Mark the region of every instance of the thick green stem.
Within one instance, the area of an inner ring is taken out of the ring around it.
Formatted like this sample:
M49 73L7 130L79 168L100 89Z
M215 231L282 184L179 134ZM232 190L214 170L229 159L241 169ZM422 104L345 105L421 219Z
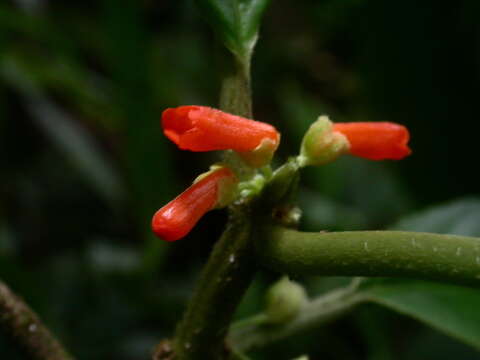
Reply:
M220 109L226 112L241 116L248 118L253 118L251 89L250 66L250 55L243 58L234 55L228 58L221 89L219 104ZM250 177L254 174L253 169L246 165L239 155L233 151L229 150L224 152L223 162L235 170L238 177L242 180Z
M273 227L263 233L263 240L257 242L257 254L262 264L282 273L293 274L304 274L349 276L413 277L476 286L480 285L480 239L472 237L398 231L370 231L321 233L301 232L280 227Z
M363 300L361 293L357 292L357 282L353 282L351 286L338 289L317 298L311 301L301 309L300 313L291 321L284 324L276 325L268 324L264 321L266 317L264 314L260 314L234 324L231 328L228 339L232 347L236 350L245 352L253 348L261 347L295 334L324 324L346 313Z
M229 352L226 346L225 339L233 315L246 290L250 284L256 270L253 254L254 250L252 240L253 227L249 204L245 203L232 206L230 210L230 217L225 231L213 251L204 269L194 294L190 300L186 311L176 330L175 337L172 344L162 343L157 349L153 359L168 359L173 353L176 360L192 360L196 359L209 360L219 360L228 357ZM249 59L242 61L235 59L235 65L223 82L221 97L221 109L242 116L252 117L249 66ZM236 155L231 152L227 156L234 163ZM236 171L243 170L235 168Z
M253 246L251 242L252 228L248 206L233 207L227 228L219 241L216 245L204 270L198 286L191 300L182 320L177 329L174 342L174 351L177 359L221 359L225 353L225 337L234 312L250 283L256 270L253 258Z
M22 299L15 295L5 284L0 281L0 325L5 331L20 348L28 359L43 360L71 360L74 358L66 352L60 343L44 325L39 318Z

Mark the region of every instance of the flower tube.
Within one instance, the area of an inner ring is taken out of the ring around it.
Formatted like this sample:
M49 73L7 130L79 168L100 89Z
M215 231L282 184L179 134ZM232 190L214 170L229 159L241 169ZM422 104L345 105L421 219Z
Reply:
M408 129L401 125L389 122L353 122L349 123L333 123L333 131L341 133L348 139L349 145L348 152L353 155L373 160L382 160L386 159L399 160L411 154L411 150L408 146L409 137L410 137Z
M220 167L200 176L194 184L187 188L184 192L157 211L154 215L152 221L152 231L160 238L167 241L175 241L187 235L205 213L217 207L222 207L228 204L231 199L236 187L237 179L231 170L225 167Z
M255 167L261 166L270 161L280 141L280 135L274 127L265 123L248 119L220 111L209 107L192 105L166 109L162 115L162 126L165 135L181 149L199 152L230 149L246 155L245 159ZM250 161L252 153L258 153L257 159Z

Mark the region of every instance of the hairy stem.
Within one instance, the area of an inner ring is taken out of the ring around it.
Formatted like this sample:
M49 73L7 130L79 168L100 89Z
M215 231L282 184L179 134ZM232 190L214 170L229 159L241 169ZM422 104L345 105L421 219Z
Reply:
M38 360L73 360L73 357L67 353L60 343L46 327L44 326L39 318L20 297L16 296L4 283L0 281L0 325L11 338L14 342L18 344L27 358Z
M324 324L346 313L363 300L361 293L357 292L357 282L353 282L351 286L337 289L315 299L311 301L303 307L298 315L291 321L284 324L276 325L268 324L264 321L266 317L264 314L259 314L247 319L241 321L232 325L228 338L231 345L235 350L242 351L247 351L253 348L261 347L290 336Z
M230 215L227 227L219 241L216 245L203 271L201 278L184 314L183 318L176 330L175 337L171 345L165 344L158 346L153 359L168 359L174 353L175 359L182 360L208 359L217 360L229 357L229 352L226 348L225 338L233 315L246 290L250 284L256 270L256 265L253 259L253 251L252 234L253 230L252 217L249 204L241 204L230 207ZM220 102L222 110L243 116L252 117L251 100L249 59L242 61L235 58L235 65L225 79L223 84ZM235 163L236 154L229 152L230 162Z
M472 237L398 231L359 231L326 233L301 232L276 226L264 232L264 238L258 242L257 254L263 264L282 273L348 276L412 277L476 286L480 285L480 239Z
M214 249L200 279L199 284L177 329L174 342L174 351L178 359L222 359L226 352L224 340L234 312L250 283L256 270L253 258L253 248L251 241L252 225L250 221L248 208L243 207L231 209L230 220L224 233Z
M252 111L251 82L250 75L250 56L243 58L233 56L226 72L222 85L220 97L220 108L225 111L233 113L237 115L249 118L253 118Z

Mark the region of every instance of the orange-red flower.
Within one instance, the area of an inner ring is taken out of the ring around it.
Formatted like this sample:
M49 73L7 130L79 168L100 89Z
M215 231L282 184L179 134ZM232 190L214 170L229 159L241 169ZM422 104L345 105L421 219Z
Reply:
M168 241L174 241L186 236L203 215L210 210L220 205L231 192L236 184L236 178L232 171L226 167L222 167L207 174L188 188L181 194L156 212L153 217L152 222L152 229L155 234L162 239Z
M278 147L280 136L276 129L271 125L230 114L209 107L201 106L181 106L176 108L170 108L165 110L162 115L162 125L166 136L183 150L200 151L225 150L230 149L240 152L249 152L254 150L261 145L264 140L269 140L272 144L273 152Z
M399 160L411 154L411 150L408 146L409 136L408 128L398 124L389 122L353 122L351 123L334 123L333 130L341 133L346 136L349 142L349 152L353 155L373 160L382 160L386 159Z

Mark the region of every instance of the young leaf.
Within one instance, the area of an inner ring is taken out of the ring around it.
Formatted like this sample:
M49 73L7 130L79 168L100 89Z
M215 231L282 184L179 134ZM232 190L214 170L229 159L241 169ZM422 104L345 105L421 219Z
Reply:
M245 59L249 57L255 45L258 35L258 31L261 17L270 0L197 0L198 4L207 20L229 50L241 59Z

